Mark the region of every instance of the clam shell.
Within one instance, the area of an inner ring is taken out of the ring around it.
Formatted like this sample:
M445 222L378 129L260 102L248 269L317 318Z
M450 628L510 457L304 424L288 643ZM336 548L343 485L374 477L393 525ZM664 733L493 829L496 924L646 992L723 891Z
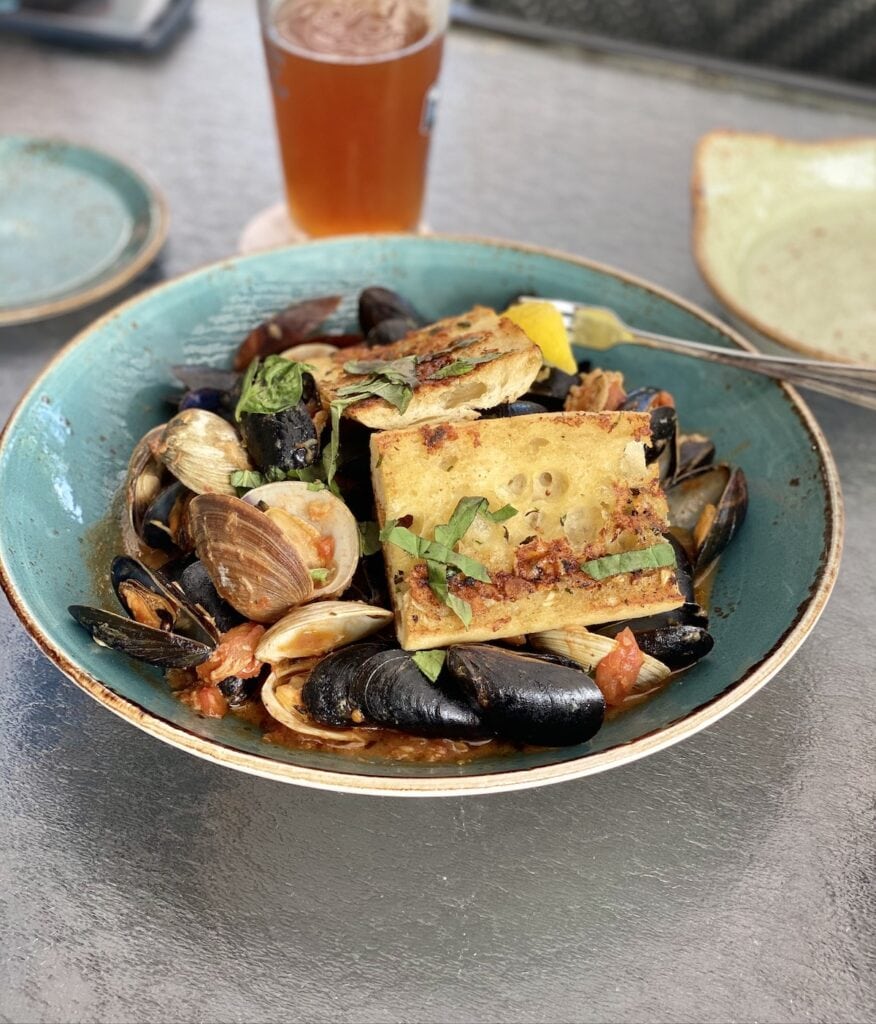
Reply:
M306 362L312 358L328 356L332 356L338 352L337 346L324 342L308 342L293 346L285 350L281 354L282 358L292 361L299 361Z
M366 731L354 728L346 729L337 729L318 725L305 714L301 706L301 689L308 675L280 675L273 671L262 686L261 695L262 703L270 716L295 733L308 738L321 740L323 743L350 748L364 746L370 738Z
M189 521L197 553L220 596L248 619L261 623L274 623L295 607L313 598L313 584L308 570L281 530L264 514L240 499L218 494L202 494L192 500L189 510Z
M233 426L216 414L202 409L191 408L179 413L167 423L156 448L156 454L175 477L196 494L210 493L235 495L236 491L229 481L230 473L239 470L252 470L253 467L237 433Z
M124 488L126 510L122 530L123 546L128 554L137 555L143 542L140 535L146 511L161 491L165 469L155 452L166 426L162 424L152 429L139 440L130 456Z
M599 662L616 647L616 639L589 632L585 627L568 626L561 629L552 630L528 635L528 639L533 647L570 658L582 667L588 673L594 672ZM670 669L660 661L643 652L643 662L635 686L635 691L648 690L663 683L671 674Z
M255 506L262 502L268 506L281 509L312 524L322 536L331 536L334 541L334 552L330 567L335 571L324 583L315 585L315 596L320 599L340 595L349 585L359 561L359 536L356 520L345 503L326 490L312 491L306 483L295 481L285 481L266 485L250 490L244 497L244 501Z
M384 609L353 601L321 601L293 610L263 635L255 652L258 659L273 665L282 660L319 656L373 634L392 621L392 613Z

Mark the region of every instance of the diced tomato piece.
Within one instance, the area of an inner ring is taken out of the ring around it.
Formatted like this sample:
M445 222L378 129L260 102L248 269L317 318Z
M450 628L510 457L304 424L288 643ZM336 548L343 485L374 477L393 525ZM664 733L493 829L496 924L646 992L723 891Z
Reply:
M595 682L602 692L608 705L616 705L622 703L635 684L645 658L637 644L634 634L628 627L617 635L615 648L602 658L595 670Z
M323 566L329 566L333 558L335 547L334 537L330 535L322 536L316 541L315 546L318 554L322 562Z
M264 627L255 623L247 622L233 628L222 635L219 643L207 660L197 666L196 671L198 678L209 684L216 684L231 676L235 676L241 679L253 678L259 674L263 665L255 656L255 649L265 631Z
M216 685L207 685L196 688L195 699L196 709L204 716L222 718L228 711L228 703Z

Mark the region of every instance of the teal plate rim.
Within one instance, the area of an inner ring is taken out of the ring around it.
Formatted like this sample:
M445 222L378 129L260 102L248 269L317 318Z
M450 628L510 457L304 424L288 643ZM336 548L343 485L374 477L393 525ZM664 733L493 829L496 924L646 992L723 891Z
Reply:
M85 307L117 291L148 267L158 255L167 239L170 223L169 207L163 194L150 176L129 160L87 143L60 136L31 136L11 133L0 135L0 141L30 142L56 146L93 154L102 161L121 170L135 186L141 189L147 206L147 229L139 246L107 275L101 274L90 283L41 302L0 308L0 327L14 326L50 318Z
M0 548L0 584L12 608L38 647L64 674L102 705L157 739L211 762L258 776L324 790L367 795L424 796L473 795L530 788L587 776L643 758L691 736L739 706L769 681L784 666L814 628L835 585L841 558L844 530L844 509L838 474L828 443L808 407L793 388L780 382L779 387L806 431L818 458L825 496L825 527L818 572L794 618L767 653L721 693L684 716L630 741L598 752L552 764L471 776L386 777L307 767L241 751L162 718L133 701L118 695L100 680L77 665L43 631L14 585ZM475 243L562 260L608 275L677 306L718 331L736 347L754 352L754 346L735 330L696 305L655 284L602 263L557 250L489 237L437 234L423 237L422 242ZM263 258L264 253L245 257L234 257L201 266L144 291L94 321L59 350L18 401L0 435L0 459L4 454L20 414L45 379L72 349L87 341L90 334L144 298L197 275ZM365 237L393 240L410 236L387 234L366 236L345 236L312 244L344 243Z

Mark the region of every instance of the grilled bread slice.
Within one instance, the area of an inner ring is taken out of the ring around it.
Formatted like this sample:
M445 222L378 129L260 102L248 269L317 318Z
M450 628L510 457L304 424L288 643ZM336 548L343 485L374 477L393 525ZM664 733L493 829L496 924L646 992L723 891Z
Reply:
M378 433L371 437L372 470L379 524L399 520L420 538L434 539L435 526L448 523L460 498L485 497L492 513L509 503L517 512L500 524L478 515L455 548L487 568L489 584L460 574L448 576L449 593L469 603L472 617L468 626L429 589L426 561L387 541L383 546L401 646L411 650L513 636L575 624L583 625L662 612L683 603L673 567L642 570L596 580L581 568L581 562L660 544L667 529L667 507L655 466L645 464L644 447L649 438L649 416L644 413L613 412L597 413L570 412L430 425Z
M542 366L541 351L516 324L485 307L476 307L466 313L437 322L398 341L384 346L346 348L333 356L310 359L322 402L326 407L339 396L339 389L365 380L368 374L348 374L343 365L354 360L396 360L409 356L417 356L417 385L407 409L403 413L382 398L371 396L346 408L344 415L374 429L394 429L428 421L477 418L477 411L515 399L527 391ZM471 368L458 374L430 378L455 364L458 370L463 360L475 360Z

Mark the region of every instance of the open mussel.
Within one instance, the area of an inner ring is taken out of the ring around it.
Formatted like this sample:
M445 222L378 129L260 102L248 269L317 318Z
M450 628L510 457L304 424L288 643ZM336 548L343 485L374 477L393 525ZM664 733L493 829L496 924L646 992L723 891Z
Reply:
M317 664L301 690L301 701L306 712L317 722L336 727L366 725L398 730L414 735L452 739L481 739L489 735L477 710L462 698L454 695L438 683L431 683L417 666L409 652L373 644L360 644L343 648L329 655Z
M223 494L202 494L194 498L189 509L189 521L197 553L219 595L246 618L259 623L273 623L293 608L311 599L314 592L314 583L307 566L286 533L264 513L245 501Z
M197 494L209 493L235 495L236 491L230 482L231 472L252 470L253 466L233 426L215 413L193 408L177 414L167 423L155 448L155 453L171 473L190 490Z
M110 570L112 585L127 616L81 605L70 605L69 612L91 635L97 643L122 652L133 658L166 668L190 668L207 660L216 644L217 634L181 594L176 592L161 576L130 556L118 556L113 562Z
M178 480L160 491L144 513L140 531L141 538L150 547L175 555L188 552L193 548L186 526L186 516L188 503L193 493Z
M678 462L677 437L677 417L672 396L667 392L655 387L646 386L629 392L620 407L620 411L648 412L650 417L651 437L650 442L645 451L646 463L659 461L660 480L669 480L676 474Z
M455 645L447 651L446 671L479 710L484 724L491 733L509 741L545 746L566 746L584 742L597 732L604 720L605 702L601 692L585 672L576 667L486 644Z
M116 614L99 609L80 605L70 605L68 610L72 617L89 632L96 643L124 653L130 657L162 668L190 668L202 663L211 655L212 647L162 629L157 629Z
M677 442L678 454L677 477L685 476L694 470L713 462L716 449L713 441L704 435L700 434L679 434Z
M253 329L239 348L234 361L234 369L238 371L245 370L254 358L280 353L289 348L308 339L327 318L337 309L341 300L340 296L327 296L298 302L289 306Z
M666 491L671 527L684 533L686 547L697 576L701 575L727 546L744 521L748 503L747 483L743 470L721 463L701 467L677 479Z

